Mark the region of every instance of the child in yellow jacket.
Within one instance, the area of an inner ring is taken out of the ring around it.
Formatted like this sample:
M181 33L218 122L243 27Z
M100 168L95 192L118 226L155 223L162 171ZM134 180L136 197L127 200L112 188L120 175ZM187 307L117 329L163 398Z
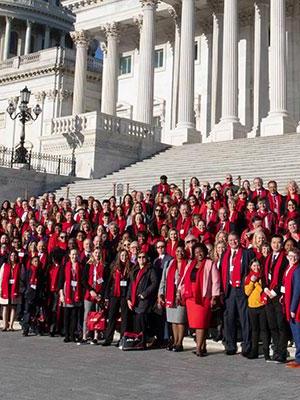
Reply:
M250 272L245 279L244 288L245 293L248 297L248 312L251 326L252 340L252 346L250 354L248 356L249 359L254 359L258 358L258 352L259 338L261 337L263 344L263 348L264 356L266 361L270 360L269 352L268 333L266 314L265 312L264 293L262 288L261 273L261 264L257 259L253 259L250 264Z

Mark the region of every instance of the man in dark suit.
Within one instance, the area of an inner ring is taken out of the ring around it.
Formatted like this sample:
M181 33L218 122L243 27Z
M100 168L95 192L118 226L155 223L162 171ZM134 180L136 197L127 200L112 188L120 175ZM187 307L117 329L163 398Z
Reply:
M168 326L166 320L166 316L165 309L156 306L150 316L152 324L150 325L154 327L153 334L157 337L159 346L163 347L168 344L169 338ZM166 268L172 259L172 257L166 253L166 246L164 241L158 241L156 244L156 249L158 256L153 263L154 270L156 271L158 282L160 282L164 268Z
M251 350L250 331L250 327L248 315L247 298L243 289L243 283L248 272L248 268L250 261L254 256L253 252L241 247L238 235L234 231L228 235L228 242L229 246L222 257L220 266L225 309L224 314L224 331L226 352L227 356L236 354L237 348L237 319L239 319L242 333L242 355L247 356Z
M170 189L169 185L167 181L168 179L166 175L162 175L160 178L160 183L156 185L153 186L151 190L151 195L154 200L157 194L157 193L162 192L164 193L164 195L170 194Z

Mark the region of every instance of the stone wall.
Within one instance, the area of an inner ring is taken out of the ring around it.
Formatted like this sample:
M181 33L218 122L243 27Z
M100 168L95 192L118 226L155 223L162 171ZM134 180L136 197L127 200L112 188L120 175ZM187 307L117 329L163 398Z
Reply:
M78 178L41 173L32 170L13 169L0 167L0 200L1 204L5 200L14 201L18 196L25 197L32 195L38 196L46 192L53 191L76 180Z

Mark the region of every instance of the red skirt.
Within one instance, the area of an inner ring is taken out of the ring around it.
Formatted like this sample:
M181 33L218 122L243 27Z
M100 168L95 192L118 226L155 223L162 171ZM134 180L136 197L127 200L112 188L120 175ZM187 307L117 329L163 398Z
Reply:
M211 299L204 297L201 305L195 303L195 295L194 297L195 289L195 283L192 283L193 297L186 300L186 305L189 328L194 329L207 329L210 327L211 315L212 315L211 308Z

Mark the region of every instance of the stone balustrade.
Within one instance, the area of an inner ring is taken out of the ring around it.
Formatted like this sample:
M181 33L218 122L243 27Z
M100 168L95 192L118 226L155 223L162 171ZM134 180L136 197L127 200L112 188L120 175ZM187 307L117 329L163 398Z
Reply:
M94 112L87 113L74 116L68 116L52 119L50 130L46 134L55 135L66 135L72 133L80 133L96 131L117 135L128 136L134 138L158 142L161 142L161 129L147 124L124 118L115 117L107 114Z

